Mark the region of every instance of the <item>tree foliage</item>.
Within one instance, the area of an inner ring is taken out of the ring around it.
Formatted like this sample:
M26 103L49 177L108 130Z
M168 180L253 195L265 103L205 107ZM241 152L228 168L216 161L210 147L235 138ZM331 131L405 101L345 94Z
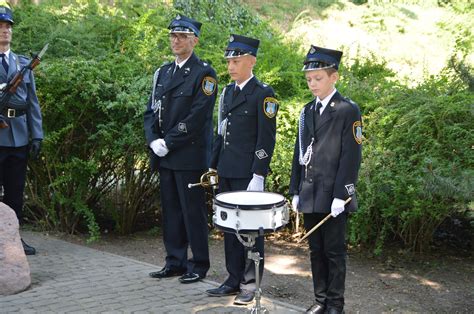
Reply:
M261 39L257 65L254 71L257 77L274 88L280 103L276 146L267 183L267 189L287 196L293 149L299 113L303 105L311 100L301 69L304 54L297 44L286 41L278 31L235 0L184 1L176 0L173 5L148 1L122 1L114 6L91 0L77 0L66 6L63 1L44 1L39 5L23 4L15 8L14 52L39 51L45 42L50 42L50 48L36 73L38 93L42 107L46 135L42 160L30 163L27 203L31 218L46 228L67 231L88 230L92 238L98 237L103 218L113 220L117 231L127 233L133 231L140 214L155 216L159 209L159 188L157 178L148 169L142 115L149 96L153 71L162 63L173 58L168 46L168 22L179 12L203 22L202 33L196 52L204 60L212 64L218 74L220 89L230 81L223 54L230 33L243 34ZM398 239L414 250L426 248L436 227L448 216L467 209L474 189L472 168L474 160L472 70L463 61L464 53L455 54L441 76L428 78L420 86L408 87L397 81L385 61L374 56L349 63L345 61L337 88L360 105L363 115L364 133L363 160L358 187L360 209L350 222L350 237L352 242L373 245L379 252L388 239ZM460 39L458 51L466 52L471 42Z

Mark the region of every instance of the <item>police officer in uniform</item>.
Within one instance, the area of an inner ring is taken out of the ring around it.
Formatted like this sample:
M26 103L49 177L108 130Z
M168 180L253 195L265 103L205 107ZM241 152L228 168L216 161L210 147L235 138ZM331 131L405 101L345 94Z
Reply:
M219 102L219 117L218 134L215 139L211 167L217 170L219 178L219 192L243 190L256 191L264 191L264 178L268 174L270 161L274 150L276 131L276 116L278 108L278 103L271 87L261 82L253 75L252 70L256 62L259 40L234 34L230 36L227 49L224 56L227 60L229 74L234 82L226 86L221 95ZM240 243L235 234L224 232L226 265L229 276L220 287L206 291L209 296L224 296L239 293L234 300L235 304L245 305L253 302L255 290L255 267L253 261L247 258L247 248ZM263 237L258 237L256 243L256 248L263 258ZM263 261L260 265L260 273L263 274Z
M159 169L163 226L163 239L167 254L164 268L159 271L150 273L152 278L162 278L178 276L181 283L192 283L204 278L210 266L208 244L207 207L205 201L205 192L202 187L188 188L189 183L199 182L200 177L209 167L212 139L212 115L216 97L217 84L215 70L208 64L200 60L192 51L199 40L201 23L182 15L178 15L169 25L170 46L177 59L163 65L155 72L152 91L144 116L144 124L147 143L150 148L152 169ZM191 249L192 257L188 259L188 245Z
M20 223L23 221L23 199L26 177L28 158L36 159L40 152L43 135L41 112L37 97L34 76L32 71L27 71L22 81L0 114L0 181L4 189L3 202L15 211ZM12 79L19 70L30 62L29 58L13 53L10 49L12 35L13 17L11 9L5 6L0 6L0 82L2 86ZM37 251L22 240L24 250L27 255L34 255Z
M289 194L293 194L293 208L304 213L304 226L307 231L311 229L331 212L332 217L308 237L309 241L311 264L315 298L315 302L306 313L327 313L334 314L343 312L346 265L346 255L345 232L348 212L357 210L355 186L361 161L361 151L362 133L361 116L358 106L350 100L344 97L336 90L335 85L339 77L338 70L342 52L334 50L311 46L305 60L303 70L305 74L308 86L315 98L305 106L301 112L293 159ZM353 200L345 204L349 197Z

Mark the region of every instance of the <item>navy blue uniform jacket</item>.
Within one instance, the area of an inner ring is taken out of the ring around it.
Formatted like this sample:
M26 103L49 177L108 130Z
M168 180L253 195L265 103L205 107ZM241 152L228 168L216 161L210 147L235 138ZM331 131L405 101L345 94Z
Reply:
M150 158L152 169L162 167L173 170L203 170L209 167L213 134L212 121L212 115L216 97L217 86L215 70L208 64L203 62L193 53L186 63L173 75L174 62L167 63L158 69L158 76L155 87L155 94L150 97L144 116L144 124L146 140L148 145L155 139L164 138L169 151L167 155L161 158L156 155L150 150ZM157 107L157 103L161 103L161 125L159 121L159 111ZM152 97L155 97L155 108L152 108Z
M271 87L258 81L254 76L244 87L237 97L233 100L233 92L235 88L235 83L227 85L219 114L221 115L222 120L227 119L227 126L224 134L216 136L214 143L211 164L212 168L217 169L219 176L230 178L250 178L254 173L264 176L268 174L271 159L275 145L276 131L276 116L278 109L278 103L274 96L274 92Z
M350 196L353 200L346 205L346 210L353 211L357 210L357 201L355 191L355 186L361 161L361 149L362 131L360 110L356 104L346 99L336 92L319 118L315 131L313 125L315 100L305 105L302 113L305 117L302 138L304 152L314 136L313 153L306 170L299 162L300 151L299 144L299 136L297 135L292 165L292 170L290 184L290 194L300 195L298 210L304 213L329 213L333 199L337 198L345 200Z

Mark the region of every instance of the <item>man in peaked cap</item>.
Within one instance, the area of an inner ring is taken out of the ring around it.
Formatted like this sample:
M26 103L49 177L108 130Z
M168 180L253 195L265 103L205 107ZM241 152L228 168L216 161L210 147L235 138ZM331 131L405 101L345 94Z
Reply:
M9 206L15 211L20 223L23 223L23 199L26 177L28 158L36 159L39 155L43 137L42 120L40 108L37 97L33 71L27 71L22 81L0 114L0 181L3 186L3 202ZM13 53L10 49L12 37L13 16L10 8L0 4L0 84L3 86L13 78L18 71L30 62L29 58ZM27 255L34 255L37 251L22 240L24 250Z
M154 74L152 92L144 116L144 126L147 143L150 149L151 168L159 171L162 211L163 239L167 254L164 268L149 275L154 278L163 278L178 276L181 283L190 283L198 281L205 277L210 266L208 246L207 208L205 201L205 192L203 187L188 188L189 183L199 182L201 175L208 169L212 140L212 115L217 91L216 73L212 67L198 58L193 51L199 40L201 23L182 15L178 15L169 25L169 35L171 50L176 57L174 61L163 64ZM188 259L188 243L193 257Z
M309 231L330 213L332 217L308 237L315 299L314 303L306 313L327 313L334 314L343 312L346 268L346 253L345 232L348 212L357 210L357 203L355 186L361 161L362 128L360 110L356 104L343 96L336 90L335 85L339 77L338 70L342 52L334 50L311 46L304 62L303 68L309 89L315 98L305 105L301 112L298 132L295 144L290 185L290 194L293 194L293 209L304 213L304 228Z
M269 167L275 144L276 130L276 116L278 109L278 102L271 87L257 80L252 71L255 65L259 43L257 39L236 35L231 35L224 56L227 60L228 71L233 81L223 89L219 103L219 118L218 133L215 139L211 163L211 167L217 170L219 178L219 192L224 192L241 190L264 191L264 180L269 171ZM234 233L224 233L226 265L229 274L227 279L219 288L207 290L207 294L211 296L224 296L238 293L234 301L235 304L245 305L253 302L255 291L255 267L252 261L247 258L248 248L244 247ZM256 239L255 248L263 258L264 248L263 236ZM263 261L260 265L260 277L263 273Z

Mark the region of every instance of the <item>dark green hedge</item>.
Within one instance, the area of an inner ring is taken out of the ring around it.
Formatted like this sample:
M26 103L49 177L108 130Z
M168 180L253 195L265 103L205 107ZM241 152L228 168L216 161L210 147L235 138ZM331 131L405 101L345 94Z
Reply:
M255 73L263 81L273 86L281 103L278 119L278 138L267 189L287 195L297 118L302 106L312 99L300 68L306 48L288 42L267 23L234 0L185 1L176 0L173 7L153 1L122 1L112 8L94 1L75 1L73 5L63 5L64 1L45 1L39 6L25 5L15 8L14 51L21 53L39 50L45 42L51 42L50 47L36 73L39 97L42 105L46 135L43 158L40 162L31 163L28 190L28 205L30 217L46 228L74 232L79 226L87 226L92 238L99 236L99 219L105 218L114 220L116 230L124 233L133 232L138 215L159 212L158 179L147 170L147 151L143 135L142 114L149 96L152 73L163 61L173 59L168 46L167 24L178 11L204 23L197 54L216 68L221 88L229 82L223 53L230 33L246 34L261 39L261 47ZM364 137L363 160L359 185L360 210L350 221L351 242L373 245L380 251L387 239L398 239L411 248L422 249L428 246L434 229L447 217L456 212L465 211L473 197L473 114L472 71L461 61L454 61L441 76L429 78L420 86L408 87L399 82L381 59L355 61L341 70L342 79L337 88L360 105L364 118Z

